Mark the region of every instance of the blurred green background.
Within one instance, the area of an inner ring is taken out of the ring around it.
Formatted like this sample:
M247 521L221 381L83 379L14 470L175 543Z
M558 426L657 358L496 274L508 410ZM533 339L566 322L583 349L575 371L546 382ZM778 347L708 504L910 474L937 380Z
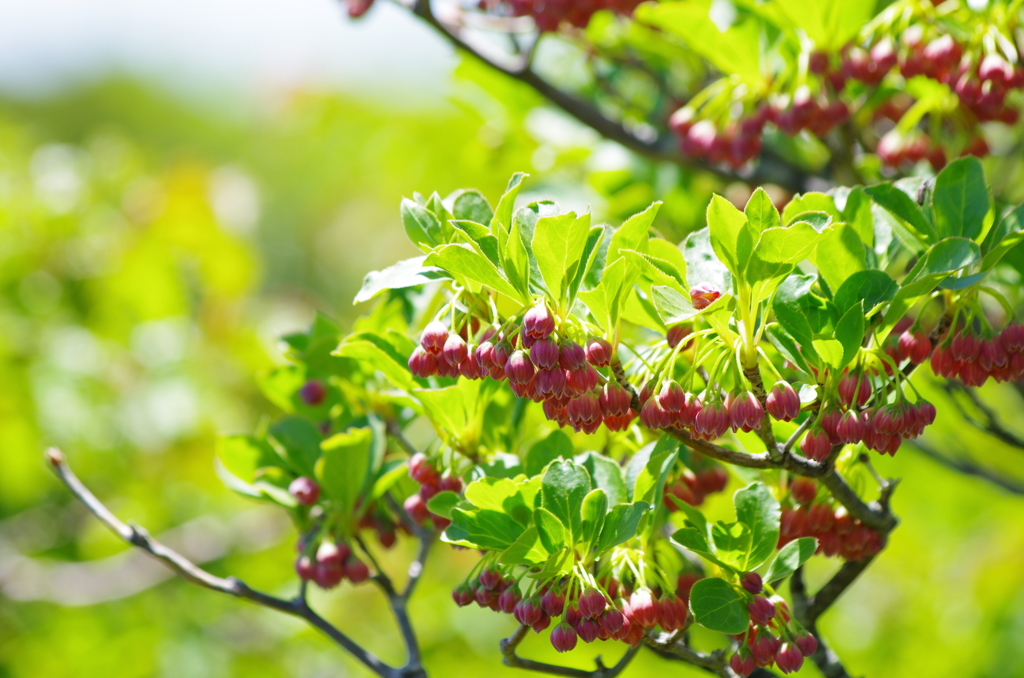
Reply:
M614 222L658 198L666 201L658 228L672 240L699 226L710 191L743 191L638 160L542 107L533 94L449 57L438 62L437 84L406 92L399 61L371 67L379 86L310 80L263 88L258 95L197 78L185 91L164 77L114 68L31 93L5 86L0 103L0 572L0 677L102 678L369 675L338 649L294 620L184 584L113 538L59 487L41 464L44 445L62 445L79 475L121 518L135 520L219 574L236 574L256 586L287 595L294 590L292 537L285 516L234 495L214 475L213 450L216 434L250 431L272 408L258 392L256 375L282 359L274 337L309 325L317 309L348 325L364 310L350 303L364 274L415 253L403 234L397 208L401 196L475 186L496 197L514 170L532 173L524 201L543 195ZM951 472L906 447L895 459L878 461L881 472L904 479L893 503L903 522L880 559L825 619L823 627L855 676L1024 677L1024 501L989 484ZM520 672L501 666L496 641L513 630L512 619L474 608L457 609L448 596L474 557L438 547L412 609L432 676L512 676ZM329 618L386 659L401 662L390 617L369 586L314 596ZM941 415L931 442L982 456L995 467L1019 467L1020 453L987 439L958 434L957 421ZM701 675L644 652L623 675ZM1018 397L992 386L987 395L1013 427L1021 420ZM613 662L620 648L593 646L561 659L585 668L602 649ZM531 638L524 654L552 660L548 642ZM400 543L388 560L398 574L413 545ZM336 24L320 27L342 40L354 34L334 12ZM835 563L815 563L810 579L822 582ZM372 34L396 41L386 21L377 19ZM422 28L422 45L444 52Z

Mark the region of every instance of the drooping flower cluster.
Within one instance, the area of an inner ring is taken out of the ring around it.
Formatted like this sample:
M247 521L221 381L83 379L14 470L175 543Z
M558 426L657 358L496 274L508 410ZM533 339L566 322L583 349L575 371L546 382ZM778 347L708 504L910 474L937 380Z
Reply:
M830 495L819 491L816 481L806 478L796 478L790 483L788 500L782 509L780 529L779 548L796 539L803 537L815 537L818 541L817 553L830 557L839 556L849 561L862 559L876 554L883 546L881 535L876 531L865 526L850 515L843 506L832 506Z
M462 335L450 332L441 322L431 322L422 333L420 343L408 361L413 374L423 378L435 375L473 379L488 378L507 382L517 396L540 402L548 419L586 433L594 433L602 424L611 431L625 431L636 416L631 407L631 394L611 377L600 373L597 368L608 368L613 358L613 348L606 340L592 336L582 345L566 337L556 335L556 319L542 300L525 313L521 323L500 334L491 329L484 332L478 345L470 347Z
M730 669L743 678L750 675L757 668L768 668L774 664L782 673L787 674L800 670L804 657L812 656L818 647L817 639L806 631L793 619L785 602L779 597L766 597L761 576L754 572L747 572L742 575L740 583L743 589L751 595L747 607L750 619L750 624L747 631L734 637L740 644L740 649L729 658Z
M408 460L408 468L410 477L421 485L419 491L409 496L404 503L404 508L411 519L419 525L424 525L429 519L437 529L444 529L450 524L449 520L430 511L427 504L438 492L447 491L461 493L463 486L462 479L449 471L442 475L423 453L417 453Z
M300 553L295 562L296 573L304 580L311 581L323 589L332 589L346 579L357 585L365 581L371 576L368 566L354 554L349 544L332 538L326 538L318 542L312 540L308 542L300 540L298 546Z
M965 327L954 333L936 347L931 355L930 364L934 373L939 376L958 379L968 386L981 387L990 377L1000 383L1008 381L1024 381L1024 324L1010 323L997 334L986 336L978 335L972 326Z
M647 630L659 627L666 632L680 629L688 625L688 593L700 576L686 572L680 575L675 593L663 593L645 586L639 586L608 576L601 579L598 585L584 583L576 577L559 577L540 584L524 579L517 580L510 569L503 571L493 564L482 568L479 574L455 588L452 593L453 600L461 607L473 604L512 616L521 624L539 633L554 625L550 635L551 643L558 652L574 650L579 640L588 643L598 640L616 639L636 647L641 642Z
M667 480L664 491L664 503L670 512L679 511L680 501L695 507L702 504L706 496L723 491L728 483L728 474L724 467L714 462L697 461L698 454L694 453L693 463L695 470L684 468L681 472Z

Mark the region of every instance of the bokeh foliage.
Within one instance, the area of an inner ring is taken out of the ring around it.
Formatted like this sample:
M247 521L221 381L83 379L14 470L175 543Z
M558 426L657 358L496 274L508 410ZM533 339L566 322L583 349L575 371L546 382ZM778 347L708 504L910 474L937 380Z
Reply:
M531 170L535 192L595 206L596 217L617 221L655 198L666 200L659 228L674 239L698 225L715 181L624 157L543 108L528 93L463 64L454 106L412 111L337 95L299 93L247 109L185 105L129 82L114 81L48 101L4 104L0 111L0 355L0 431L4 445L0 478L0 676L278 676L363 675L346 656L298 624L170 580L136 594L81 606L62 594L74 589L88 603L88 584L113 577L123 548L85 515L43 471L38 451L47 443L64 445L84 480L119 514L159 532L207 515L244 536L208 566L218 574L234 573L267 590L289 591L293 550L277 515L260 511L223 488L213 470L213 437L217 432L246 431L273 408L258 394L255 375L279 361L272 337L308 324L316 307L348 325L362 309L350 305L363 274L406 256L396 196L472 184L495 196L513 170ZM893 504L905 523L874 568L822 623L853 672L874 676L1024 676L1024 531L1021 500L906 451L884 466L884 473L906 478ZM493 639L507 633L507 618L450 605L449 591L474 556L439 548L411 612L422 633L427 663L437 675L516 675L497 663ZM388 660L398 651L378 642L391 636L391 621L370 590L345 589L316 599L340 625ZM641 677L667 668L647 652L624 675ZM552 652L545 642L530 642L525 651L544 660ZM731 487L711 510L728 513ZM983 455L1020 454L984 443ZM96 570L60 568L89 560ZM952 434L956 423L940 421L935 428ZM409 554L394 553L392 566Z

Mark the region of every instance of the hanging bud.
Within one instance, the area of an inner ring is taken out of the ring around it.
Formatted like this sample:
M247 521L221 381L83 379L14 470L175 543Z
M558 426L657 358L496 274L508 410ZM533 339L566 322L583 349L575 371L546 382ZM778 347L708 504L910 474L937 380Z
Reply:
M318 484L310 478L305 476L301 476L290 483L289 487L289 491L295 498L298 503L303 506L310 506L316 504L320 495L320 488Z
M753 594L760 594L763 589L763 584L761 576L755 572L745 572L741 578L741 583L744 589Z
M594 618L599 616L605 609L607 605L607 600L604 594L600 591L594 588L587 588L579 598L579 609L584 618Z
M839 440L845 444L854 444L863 440L865 432L863 423L858 414L853 411L848 411L844 413L836 427L836 434Z
M551 643L558 652L562 653L570 651L576 647L577 641L577 636L575 630L565 622L557 625L551 633Z
M408 366L412 374L417 377L423 378L427 378L436 374L438 368L436 355L430 353L421 346L417 346L413 351L408 361Z
M530 349L529 354L532 363L539 369L551 369L558 365L560 354L558 346L553 340L548 337L536 341Z
M537 339L542 339L547 337L555 330L555 320L543 300L526 312L523 318L523 329L526 334L532 338Z
M304 383L299 392L301 400L307 405L314 407L318 406L323 403L326 398L327 390L322 381L318 379L310 379Z
M731 399L729 406L729 413L731 424L734 430L752 431L760 428L763 417L763 410L760 403L751 392L746 391Z
M787 642L782 644L775 656L775 661L777 668L785 674L792 673L799 670L803 663L803 655L799 649L792 643Z
M774 419L789 422L798 416L800 411L800 401L798 395L789 383L780 381L773 387L766 400L766 407L769 413Z
M674 349L688 336L693 332L691 326L684 324L677 324L669 327L667 333L667 341L670 348Z
M435 356L439 356L442 352L449 335L448 329L439 321L431 321L425 328L421 335L420 344L423 349Z
M804 657L810 657L815 653L818 647L818 642L814 635L807 632L804 632L796 636L795 643L798 648Z
M510 383L519 384L526 384L533 378L535 373L534 366L530 360L526 352L522 350L515 350L509 358L505 366L505 374Z
M559 365L562 369L571 371L579 369L585 366L586 362L586 353L582 346L566 339L559 347Z
M799 504L809 504L817 497L817 484L813 479L801 477L792 480L790 484L790 492L793 500Z
M748 611L752 622L756 625L766 625L775 617L776 609L775 604L767 598L759 595L755 595L752 601L748 605Z
M701 283L691 288L690 293L692 304L696 310L702 310L721 297L721 292L710 285L706 283Z
M597 367L604 367L609 365L612 357L612 348L610 343L601 338L596 337L592 337L587 340L584 348L587 361Z
M552 588L545 592L542 598L542 606L545 613L551 617L557 617L562 615L565 605L565 595L556 588Z

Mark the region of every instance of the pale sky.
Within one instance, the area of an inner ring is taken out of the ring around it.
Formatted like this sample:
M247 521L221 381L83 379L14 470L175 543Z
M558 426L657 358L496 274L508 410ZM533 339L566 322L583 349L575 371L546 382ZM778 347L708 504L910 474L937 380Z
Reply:
M297 84L339 86L390 98L409 95L419 98L441 91L455 61L452 51L424 25L385 0L379 0L367 17L352 23L336 0L5 0L0 3L0 91L25 95L40 94L117 71L160 81L174 89L201 94L229 89L247 93Z

